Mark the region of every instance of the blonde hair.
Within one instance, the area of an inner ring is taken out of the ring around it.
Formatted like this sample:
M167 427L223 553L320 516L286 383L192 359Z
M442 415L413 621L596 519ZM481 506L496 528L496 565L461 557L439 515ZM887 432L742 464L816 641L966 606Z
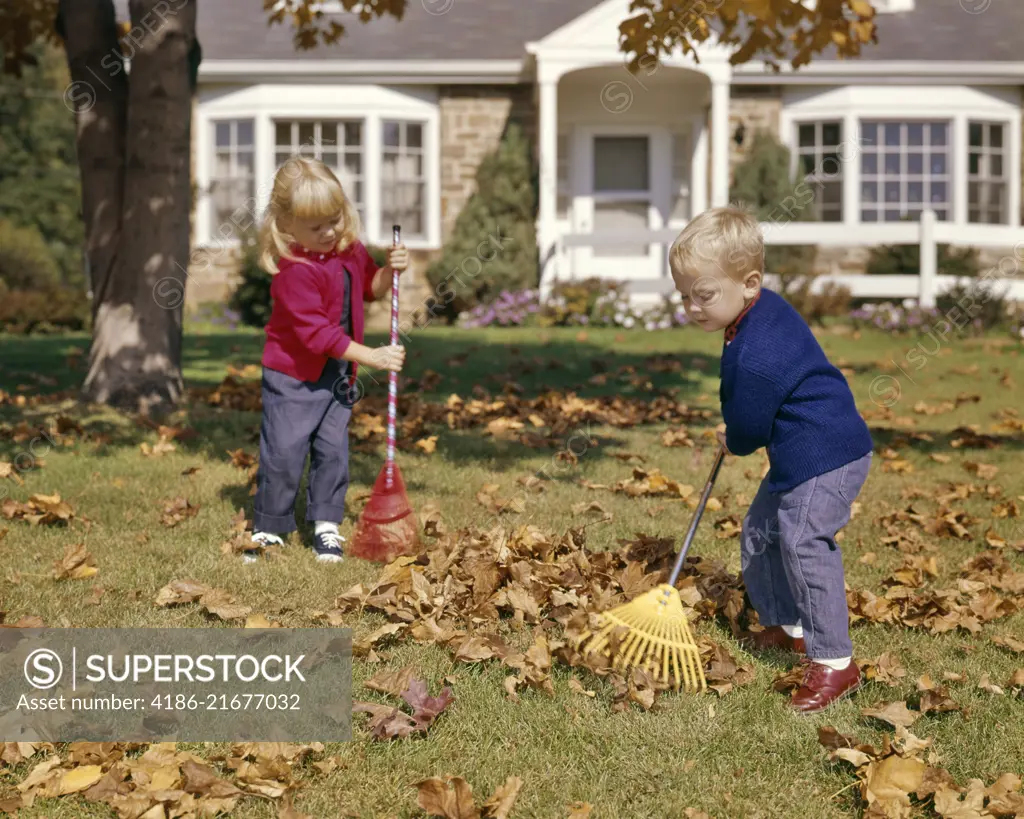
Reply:
M282 217L305 219L327 219L342 214L342 226L337 249L342 250L356 240L361 229L358 213L345 193L341 183L333 171L321 161L294 155L284 162L276 172L273 187L259 232L260 266L272 275L278 272L277 261L282 258L298 260L289 248L296 240L281 224Z
M669 262L673 275L683 275L686 271L706 266L710 262L731 278L738 280L751 271L764 272L764 241L758 220L752 212L737 206L730 206L707 209L689 222L676 239L669 251Z

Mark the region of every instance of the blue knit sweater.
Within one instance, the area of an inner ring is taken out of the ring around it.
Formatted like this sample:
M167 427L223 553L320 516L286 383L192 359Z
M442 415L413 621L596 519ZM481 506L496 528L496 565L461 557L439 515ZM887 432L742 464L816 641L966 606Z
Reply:
M807 324L785 299L770 290L762 290L758 301L741 320L734 339L724 347L721 362L720 400L727 429L726 440L729 451L742 457L766 446L770 464L768 491L782 492L817 476L840 467L869 453L874 448L868 427L857 410L851 391L842 373L829 362Z

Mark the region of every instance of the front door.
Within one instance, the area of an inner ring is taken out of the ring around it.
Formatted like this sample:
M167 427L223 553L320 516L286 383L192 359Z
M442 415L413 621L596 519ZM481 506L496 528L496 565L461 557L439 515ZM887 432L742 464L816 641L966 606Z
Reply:
M657 278L664 266L663 245L645 244L641 238L646 231L661 228L664 220L662 196L664 186L658 180L659 169L665 170L661 135L653 132L595 133L589 134L585 148L586 159L585 190L579 210L579 232L592 233L599 237L623 236L623 241L611 247L583 248L579 255L578 275L620 280Z

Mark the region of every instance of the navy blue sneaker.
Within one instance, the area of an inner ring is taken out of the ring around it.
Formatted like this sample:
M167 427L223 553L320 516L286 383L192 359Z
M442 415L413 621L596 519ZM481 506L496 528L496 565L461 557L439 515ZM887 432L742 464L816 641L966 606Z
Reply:
M321 562L340 562L343 558L343 554L341 543L345 541L345 538L335 531L328 530L314 535L314 543L313 547L316 554L316 559Z

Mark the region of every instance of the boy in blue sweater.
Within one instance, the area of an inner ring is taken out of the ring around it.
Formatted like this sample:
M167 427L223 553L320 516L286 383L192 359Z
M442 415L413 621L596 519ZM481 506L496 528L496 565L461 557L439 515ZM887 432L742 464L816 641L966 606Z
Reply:
M673 244L669 256L674 281L690 320L707 332L724 332L719 391L726 431L717 435L729 453L743 457L766 447L770 466L743 523L741 572L751 602L764 629L743 635L744 644L756 649L779 648L806 654L803 682L792 698L792 708L801 713L816 713L860 687L860 672L852 657L843 563L834 535L850 520L851 506L868 475L873 443L843 374L830 363L805 321L780 295L762 288L764 244L757 219L737 207L708 209L689 223Z

